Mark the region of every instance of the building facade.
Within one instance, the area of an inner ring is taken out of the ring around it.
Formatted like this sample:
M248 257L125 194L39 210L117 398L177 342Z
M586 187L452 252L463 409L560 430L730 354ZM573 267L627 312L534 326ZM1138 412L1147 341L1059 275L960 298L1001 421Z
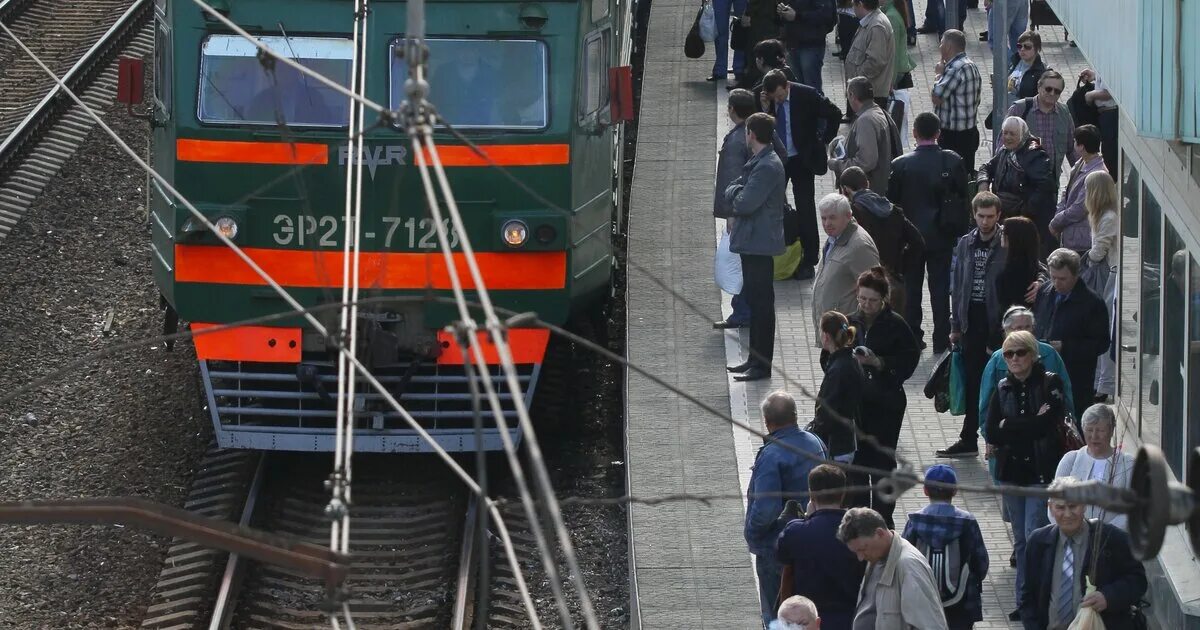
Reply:
M1200 94L1200 4L1194 0L1048 0L1117 102L1121 231L1117 331L1117 408L1126 425L1118 430L1118 441L1128 453L1144 442L1162 447L1177 478L1187 479L1192 451L1200 445ZM1154 627L1200 629L1200 564L1181 525L1169 531L1161 554L1147 566L1151 579L1147 614Z

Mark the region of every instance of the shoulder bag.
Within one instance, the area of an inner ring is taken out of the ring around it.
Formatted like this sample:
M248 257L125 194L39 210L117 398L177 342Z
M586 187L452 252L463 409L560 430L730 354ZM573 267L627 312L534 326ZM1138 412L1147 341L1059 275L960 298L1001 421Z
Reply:
M686 58L696 59L702 57L705 51L705 44L700 34L700 22L706 6L702 5L697 14L693 24L685 39L684 50Z

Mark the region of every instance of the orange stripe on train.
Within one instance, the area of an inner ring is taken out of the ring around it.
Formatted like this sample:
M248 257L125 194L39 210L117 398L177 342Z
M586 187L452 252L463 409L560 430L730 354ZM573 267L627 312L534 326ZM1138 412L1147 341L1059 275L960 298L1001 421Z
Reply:
M223 141L188 139L177 139L176 144L176 156L179 161L190 162L240 163L257 164L277 164L290 165L295 164L324 165L329 163L329 146L321 143L306 143Z
M487 288L499 290L554 290L566 288L566 251L547 252L477 252L476 257ZM442 253L406 252L361 252L360 257L359 284L365 288L392 289L450 289L452 285ZM256 248L242 248L251 258L282 286L309 288L341 288L343 252L339 251L321 251ZM176 244L175 249L175 281L180 282L265 286L266 282L229 248L222 246ZM465 289L473 289L475 285L467 273L465 260L460 252L453 255Z
M241 326L208 332L220 324L192 322L191 326L197 357L202 360L220 360L283 363L298 363L301 358L301 328L253 326Z

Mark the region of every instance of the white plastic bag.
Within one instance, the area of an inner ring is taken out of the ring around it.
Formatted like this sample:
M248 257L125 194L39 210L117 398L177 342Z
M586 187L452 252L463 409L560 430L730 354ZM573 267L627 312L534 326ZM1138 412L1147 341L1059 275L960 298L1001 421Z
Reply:
M743 284L743 277L740 256L730 251L730 234L724 231L718 243L715 259L715 269L714 273L716 282L720 289L732 295L736 295L741 292Z
M715 42L717 36L715 12L714 8L711 2L705 1L699 23L699 33L703 41L709 43Z

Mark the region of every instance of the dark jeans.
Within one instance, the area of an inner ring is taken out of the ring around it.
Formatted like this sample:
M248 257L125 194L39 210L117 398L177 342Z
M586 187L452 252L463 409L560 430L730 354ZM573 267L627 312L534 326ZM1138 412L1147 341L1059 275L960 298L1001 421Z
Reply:
M990 356L988 349L989 345L993 345L992 332L993 327L988 320L986 304L980 303L971 303L969 307L967 330L962 337L963 355L967 377L966 400L967 408L959 438L971 443L977 442L979 428L978 411L982 375ZM969 285L964 290L970 291Z
M898 443L906 407L906 397L902 389L896 391L886 392L881 396L873 399L865 399L863 403L863 416L865 420L864 430L875 438L880 444L894 451ZM896 503L884 501L875 491L854 493L851 497L851 505L855 507L871 507L883 517L888 527L894 529L893 515ZM896 460L890 455L873 447L861 443L853 461L855 465L891 471L896 467ZM878 482L881 476L855 473L852 476L852 485L873 485Z
M791 181L795 207L799 221L799 237L803 250L802 267L816 267L820 245L817 225L814 176L803 163L800 156L789 158L785 166L787 177Z
M796 48L789 51L791 66L797 82L812 87L818 91L823 93L822 75L823 59L826 47L822 46L809 46Z
M746 0L715 0L714 7L717 35L714 45L715 55L713 71L712 75L721 78L725 78L729 70L728 60L729 46L729 27L731 13L739 16L746 12ZM743 51L738 50L734 52L733 63L733 70L735 74L740 74L745 64L745 55Z
M838 13L837 34L837 42L839 46L839 54L843 57L847 54L850 49L854 38L860 25L858 18L841 13Z
M933 316L932 346L943 346L947 344L950 327L950 299L949 290L951 269L952 251L948 250L926 251L922 262L909 271L906 277L907 297L907 305L904 318L919 341L923 339L924 333L921 327L923 316L922 302L924 279L928 271L930 300Z
M1101 150L1106 167L1115 180L1120 177L1118 170L1119 166L1119 149L1118 145L1119 117L1119 109L1113 109L1099 112L1098 128L1101 136Z
M955 151L963 160L970 180L976 176L975 167L975 159L980 143L980 137L978 126L959 131L943 129L940 134L938 144L944 149Z
M743 284L742 295L750 307L750 360L769 370L773 357L773 347L775 327L775 299L773 285L773 257L767 256L742 254Z
M771 621L776 620L778 592L781 582L782 568L773 557L767 557L755 555L755 566L759 584L760 606L763 628L767 628Z
M906 0L907 8L907 13L910 23L907 28L907 35L911 38L915 38L917 34L917 27L915 23L915 9L913 0Z
M945 23L946 13L946 0L929 0L925 12L925 27L931 27L935 29L939 35L942 35L947 28ZM957 3L957 24L953 27L959 30L963 30L967 5L966 0L949 0Z
M745 324L751 320L750 309L747 299L740 293L733 296L731 302L732 312L727 321L731 323Z

